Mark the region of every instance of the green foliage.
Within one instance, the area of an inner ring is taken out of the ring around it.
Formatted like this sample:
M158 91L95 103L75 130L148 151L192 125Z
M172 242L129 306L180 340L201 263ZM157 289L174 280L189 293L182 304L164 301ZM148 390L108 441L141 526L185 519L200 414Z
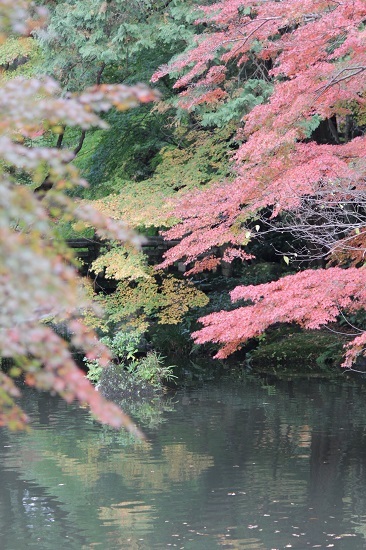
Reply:
M343 346L346 340L341 338L339 334L334 334L330 332L308 331L301 331L297 328L292 326L283 326L269 332L265 338L261 340L259 346L248 354L248 365L256 371L267 371L284 373L319 374L334 373L334 368L341 366Z
M157 273L150 267L146 277L139 278L131 282L126 278L119 282L116 291L108 295L96 295L95 300L102 305L106 313L106 321L95 318L90 319L91 326L98 326L106 330L119 325L136 328L142 332L146 330L153 321L162 324L179 324L186 313L195 308L201 307L207 304L208 298L204 293L195 288L192 282L180 279L170 274L163 276L161 272Z
M303 128L304 130L304 135L306 138L310 138L315 130L318 128L321 123L322 119L319 115L315 114L311 118L305 119L299 122L299 126Z
M118 163L120 158L122 167L131 155L137 155L131 165L138 161L140 148L143 154L149 147L149 136L158 143L160 137L165 130L163 126L155 134L159 137L154 138L152 133L148 134L144 145L144 133L137 133L141 141L132 141L131 135L120 138L121 150L116 156L111 144L109 151L103 150L111 160L111 180L94 183L84 195L89 198L108 195L93 202L94 207L112 218L124 220L134 227L143 228L143 232L149 227L170 227L176 220L171 216L172 201L186 192L204 185L209 185L217 180L230 176L230 169L228 149L234 146L232 138L234 130L232 126L228 125L221 129L207 130L192 130L186 127L178 127L169 135L172 143L161 148L149 162L149 166L141 164L140 175L145 170L153 171L152 176L142 181L128 180L123 175ZM102 165L103 148L106 142L103 140L97 153L98 163L92 157L90 166L98 166Z
M111 113L106 119L110 126L110 133L100 134L98 142L93 144L94 152L90 157L86 175L90 185L90 190L84 195L89 198L98 198L112 192L104 183L120 179L127 181L131 181L135 183L149 177L153 172L151 165L152 160L162 147L166 146L170 140L171 131L166 126L163 116L151 111L150 107L142 107L144 108L125 113Z
M0 66L6 66L11 65L18 60L23 58L27 58L37 50L37 45L33 39L28 37L10 37L0 45Z
M353 333L353 332L362 331L366 330L366 309L361 309L361 310L351 313L344 314L339 320L339 325L343 327L343 329L348 330Z
M176 377L173 375L172 366L164 366L164 360L165 358L155 351L149 351L145 357L137 358L141 344L142 334L137 331L125 332L121 331L116 333L113 337L105 337L100 340L109 348L112 353L114 367L120 367L122 380L124 376L122 371L127 372L129 379L129 384L134 383L147 383L156 388L161 388L164 382L173 382ZM104 369L101 366L97 360L90 361L85 358L84 360L88 369L87 378L96 384L100 381Z
M176 129L173 125L175 111L142 109L122 114L110 113L105 117L112 130L104 135L97 131L87 136L77 163L91 184L89 189L81 193L83 197L90 199L106 198L106 211L115 218L122 218L139 227L170 225L174 220L160 214L162 204L179 189L186 189L211 182L215 178L228 175L227 148L228 132L214 135L200 131L192 131L192 126ZM83 85L95 83L98 72L102 69L104 82L121 82L131 83L141 80L149 80L158 66L167 62L174 54L191 45L197 27L193 23L199 14L193 8L205 2L199 0L159 2L133 0L127 4L121 0L84 0L76 3L72 0L64 0L50 6L51 16L47 32L38 32L38 38L45 56L45 67L47 71L57 75L68 89L74 90ZM171 80L167 79L159 84L165 95L172 95ZM64 143L76 143L66 128Z
M110 349L113 355L113 360L118 363L122 363L128 361L135 360L140 345L141 339L141 335L138 331L124 332L121 331L115 334L113 338L107 337L102 339L103 343Z
M45 69L53 74L57 74L62 83L71 91L95 83L102 66L106 82L126 82L147 81L156 68L167 61L190 42L195 29L193 23L192 6L202 3L195 0L184 1L178 0L167 2L152 0L83 0L76 2L72 0L64 0L50 5L51 17L47 32L38 32L38 38L45 53Z
M90 166L93 156L99 145L103 132L98 129L91 129L86 134L82 149L78 154L74 161L76 166L77 166L84 177L87 177L90 171ZM71 191L71 193L84 196L88 194L92 195L91 186L90 183L87 188L81 188ZM80 131L77 137L74 133L72 143L71 141L70 130L68 127L65 132L64 142L70 138L71 146L75 147L77 141L80 137ZM107 190L105 193L112 192Z
M80 224L80 226L70 221L60 219L57 224L55 232L57 236L61 239L65 240L70 239L84 238L93 239L95 235L95 230L91 227L86 227Z
M12 36L7 38L3 43L0 43L0 81L5 82L19 76L29 78L35 75L42 61L42 54L38 44L32 37L20 37Z
M107 336L102 338L101 341L111 351L112 359L115 364L123 366L130 361L135 362L138 350L141 340L141 333L135 331L133 332L118 332L112 337ZM90 360L84 357L84 361L88 370L87 378L96 385L99 382L103 369L98 359Z
M214 109L207 107L204 109L198 106L197 110L201 116L201 123L204 127L213 126L222 127L233 121L237 123L249 112L257 105L266 101L270 95L273 89L272 84L264 80L249 78L243 85L237 88L235 87L230 97L224 101L217 104Z
M156 164L155 180L165 187L169 186L173 191L184 190L190 190L225 178L230 175L229 156L230 150L235 144L233 138L235 130L229 123L225 128L212 130L190 129L184 126L176 129L174 136L176 144L162 149L155 160Z
M104 277L111 279L132 281L130 280L147 279L151 277L147 272L146 256L140 251L131 246L123 246L116 244L112 244L107 251L102 252L100 256L92 263L91 270L97 274L104 271Z
M186 357L191 354L193 346L193 342L190 335L191 331L183 320L181 323L173 325L164 324L154 325L149 332L151 337L152 342L155 348L159 349L162 353L168 356Z
M35 75L38 68L42 61L42 54L37 41L30 37L18 36L9 36L4 42L0 43L0 82L5 82L19 76L29 78Z
M173 382L177 377L173 373L174 366L164 366L164 362L165 358L159 353L153 350L148 352L146 356L138 361L134 361L129 364L127 368L128 373L134 377L137 381L141 380L147 382L153 386L159 388L166 382Z
M93 384L97 384L99 381L103 371L103 367L101 366L97 360L88 360L90 361L85 361L88 369L87 377Z

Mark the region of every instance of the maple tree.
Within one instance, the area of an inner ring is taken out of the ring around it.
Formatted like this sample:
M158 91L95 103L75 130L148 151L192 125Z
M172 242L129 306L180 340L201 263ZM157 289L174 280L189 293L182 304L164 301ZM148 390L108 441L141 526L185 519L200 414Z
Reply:
M336 2L329 0L224 0L208 6L201 6L197 22L205 24L190 48L154 73L153 82L167 75L178 77L175 86L179 93L181 107L202 116L209 111L221 110L240 94L245 85L247 73L270 84L268 99L263 93L245 112L236 137L242 142L234 156L237 178L185 195L177 204L173 214L181 221L165 233L168 239L180 239L180 244L167 252L163 267L182 259L191 266L191 273L217 267L221 261L231 261L235 258L251 259L245 247L269 219L272 228L285 224L289 212L294 225L300 219L299 232L316 242L320 231L324 255L331 253L333 263L348 244L351 251L355 235L363 234L365 223L365 137L362 125L365 115L366 83L365 23L366 5L364 1ZM296 322L307 328L317 328L334 320L341 310L363 309L366 304L363 291L364 267L353 267L346 270L335 267L324 270L307 270L266 285L239 288L231 294L254 303L231 312L220 312L201 319L205 327L194 335L197 342L215 341L223 345L218 357L224 357L239 348L246 339L255 336L275 322ZM361 352L366 341L366 333L360 333L352 343L345 362L346 367ZM359 238L357 244L358 259L366 252L365 241ZM215 246L225 246L225 253L221 259L211 254Z
M176 277L171 274L165 274L146 266L140 275L135 274L133 269L129 270L127 275L119 280L115 291L108 295L98 294L94 296L94 300L102 305L107 317L103 320L90 313L86 318L88 325L108 332L115 327L122 326L127 330L136 329L141 333L146 332L153 322L166 325L176 325L182 322L185 314L194 308L204 307L209 302L208 297L201 291L197 290L191 281ZM115 261L115 254L112 259L112 266ZM127 267L129 263L127 259Z
M22 376L28 385L58 393L69 402L75 399L88 404L98 419L116 427L123 426L135 433L140 433L130 419L114 405L105 401L95 390L76 365L67 343L55 333L47 323L48 319L66 324L71 334L71 344L84 350L89 360L98 356L101 363L106 364L110 358L108 351L98 341L95 335L80 319L80 311L91 306L81 291L73 255L59 235L56 222L61 217L72 220L81 220L95 227L102 238L111 238L138 246L139 238L122 223L107 218L87 204L78 204L64 192L76 185L86 185L72 163L73 152L55 147L40 147L37 142L46 131L57 135L62 127L68 126L86 129L93 126L107 127L99 115L113 107L124 110L155 99L157 95L145 86L106 85L94 86L76 95L62 95L59 85L50 77L1 79L0 110L0 131L1 153L0 174L1 182L0 205L0 284L1 291L0 338L1 356L14 358L14 366L7 371L0 369L0 424L16 429L23 427L27 418L14 401L20 393L13 379ZM0 4L0 40L4 43L9 36L30 35L47 17L46 11L24 0L3 0ZM33 192L44 180L46 175L52 183L49 193L42 195Z

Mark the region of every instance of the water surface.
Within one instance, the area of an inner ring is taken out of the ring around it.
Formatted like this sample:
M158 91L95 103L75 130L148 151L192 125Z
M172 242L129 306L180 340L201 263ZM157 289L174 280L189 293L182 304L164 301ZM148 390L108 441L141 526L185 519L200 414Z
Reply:
M246 380L242 382L213 384L194 390L180 390L155 414L150 408L141 416L148 442L134 442L128 435L111 431L94 422L86 410L65 405L60 399L32 393L27 393L25 407L32 419L33 431L28 434L10 434L4 430L0 432L0 549L5 550L41 549L50 550L65 548L74 550L94 548L144 550L174 548L197 550L219 548L249 550L328 548L349 550L364 549L366 545L366 391L362 386L314 381L285 382L269 385L257 380Z

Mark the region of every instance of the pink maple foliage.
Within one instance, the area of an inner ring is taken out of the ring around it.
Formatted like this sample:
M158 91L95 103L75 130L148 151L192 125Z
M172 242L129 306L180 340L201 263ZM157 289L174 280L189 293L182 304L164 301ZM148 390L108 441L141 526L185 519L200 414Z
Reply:
M308 270L284 277L276 281L264 284L236 287L231 293L231 299L235 302L239 300L244 300L250 303L233 311L213 313L200 319L205 327L193 334L197 344L211 341L224 345L217 354L217 358L223 358L235 351L247 340L258 336L274 323L295 323L306 329L317 329L336 320L341 311L353 312L366 306L365 270L355 268L343 269L335 267L327 269ZM354 343L359 344L359 336Z
M337 139L331 144L318 142L311 138L311 124L336 118L340 127L345 127L348 116L355 112L364 112L366 97L366 66L365 33L366 3L362 0L335 2L331 0L223 0L200 8L202 14L197 23L205 23L203 30L196 38L195 46L167 65L159 69L152 79L157 80L167 73L178 77L175 86L181 93L181 107L195 109L199 104L226 100L225 82L249 60L265 67L273 89L268 101L255 106L242 120L238 133L241 144L233 159L237 176L232 182L220 182L215 186L189 195L177 202L174 214L181 221L166 233L167 238L181 239L180 244L167 252L164 267L178 260L196 263L193 272L205 268L204 255L210 255L217 245L241 250L253 236L250 223L266 208L274 219L283 213L300 209L305 199L321 195L323 202L347 200L350 191L364 198L366 175L366 135ZM233 298L243 297L255 303L231 312L222 312L200 319L205 327L194 335L198 342L214 341L224 345L218 356L226 356L240 346L246 339L257 335L276 322L296 322L307 328L316 328L334 320L342 307L348 309L365 307L362 285L365 281L364 269L309 271L266 285L234 291ZM360 290L357 299L352 293L352 283ZM361 337L354 341L359 350L364 341ZM349 349L346 365L355 357Z

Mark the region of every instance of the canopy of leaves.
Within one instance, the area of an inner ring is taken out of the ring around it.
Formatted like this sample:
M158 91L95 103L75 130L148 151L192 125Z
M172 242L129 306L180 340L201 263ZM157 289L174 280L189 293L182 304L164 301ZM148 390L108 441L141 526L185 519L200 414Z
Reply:
M252 220L266 212L267 218L274 219L289 211L303 218L310 199L317 202L312 212L319 220L322 205L334 215L323 226L324 233L337 222L343 236L356 226L342 213L343 204L364 203L366 167L364 154L366 138L362 129L350 132L350 121L364 112L366 84L365 24L366 4L361 0L342 2L311 0L258 1L254 0L224 0L200 9L205 13L198 21L201 31L197 34L194 46L161 68L153 77L154 81L167 75L178 76L175 87L180 93L180 106L189 110L222 108L229 99L234 81L249 71L250 78L262 72L262 79L271 85L256 103L252 103L238 130L238 139L243 140L235 156L237 178L232 182L219 183L212 188L193 193L178 202L173 215L182 221L166 233L168 239L181 239L180 245L168 251L164 266L182 258L188 263L196 259L196 270L207 268L207 262L200 259L217 245L229 244L225 261L238 255L245 257L240 249L253 235ZM228 343L221 355L226 355L238 347L242 341L279 320L296 321L310 327L308 320L319 312L319 325L334 319L340 291L348 277L358 286L364 279L363 270L352 269L347 271L306 271L283 285L283 293L270 284L260 289L266 297L255 306L255 331L246 317L254 311L248 308L204 319L205 328L196 334L197 341L213 340ZM353 303L346 303L344 307L366 307L362 291ZM297 284L311 297L305 303L295 291ZM358 210L356 224L359 229L365 225L365 216ZM324 121L328 122L328 137L321 136L320 127ZM317 296L330 296L328 308ZM293 304L291 313L285 306L287 302ZM333 273L335 278L334 284L329 280Z
M191 190L213 182L219 178L229 177L230 173L228 150L230 146L233 129L229 125L224 128L213 131L195 130L188 130L183 127L178 127L172 135L171 139L174 143L161 148L150 163L150 169L155 170L150 178L141 181L127 180L118 174L119 170L117 167L112 181L104 181L100 186L92 186L88 194L94 194L98 188L101 193L109 193L106 197L92 201L93 206L113 219L124 219L134 228L163 227L170 227L176 219L171 216L172 204L172 199L177 196L184 195ZM130 144L126 143L127 149Z
M80 89L97 81L99 72L103 70L107 82L132 82L148 80L158 65L165 62L178 51L190 42L193 32L192 24L195 18L191 7L198 3L197 0L182 1L178 0L167 1L145 0L77 0L63 0L50 6L51 13L50 22L46 31L38 32L38 37L45 53L45 69L55 75L70 90Z
M109 295L98 294L95 299L103 308L106 314L105 322L90 314L87 319L89 325L107 332L115 326L120 326L137 329L141 332L148 330L152 320L156 321L160 324L176 325L182 321L186 313L193 309L205 306L208 302L207 296L202 292L196 289L192 282L156 271L150 267L145 272L143 276L135 279L132 283L126 277L118 283L116 291Z
M290 323L294 322L305 328L316 329L336 320L341 311L352 312L364 307L366 298L365 291L365 276L364 269L351 268L346 270L335 267L327 270L308 270L293 275L289 275L271 283L237 287L231 292L231 298L234 303L240 300L250 301L252 305L246 305L229 312L213 313L201 319L205 328L196 333L196 342L201 343L208 341L218 342L225 345L217 355L222 358L236 350L247 339L259 336L270 326L276 323Z
M117 190L118 183L114 180L121 180L135 182L149 178L154 170L153 164L154 158L162 148L168 145L172 140L172 131L168 126L163 116L151 110L151 106L143 106L142 108L124 113L112 112L106 118L110 128L109 133L99 132L91 144L85 143L85 149L92 148L88 154L88 161L85 166L85 171L91 188L83 195L89 198L98 198Z

